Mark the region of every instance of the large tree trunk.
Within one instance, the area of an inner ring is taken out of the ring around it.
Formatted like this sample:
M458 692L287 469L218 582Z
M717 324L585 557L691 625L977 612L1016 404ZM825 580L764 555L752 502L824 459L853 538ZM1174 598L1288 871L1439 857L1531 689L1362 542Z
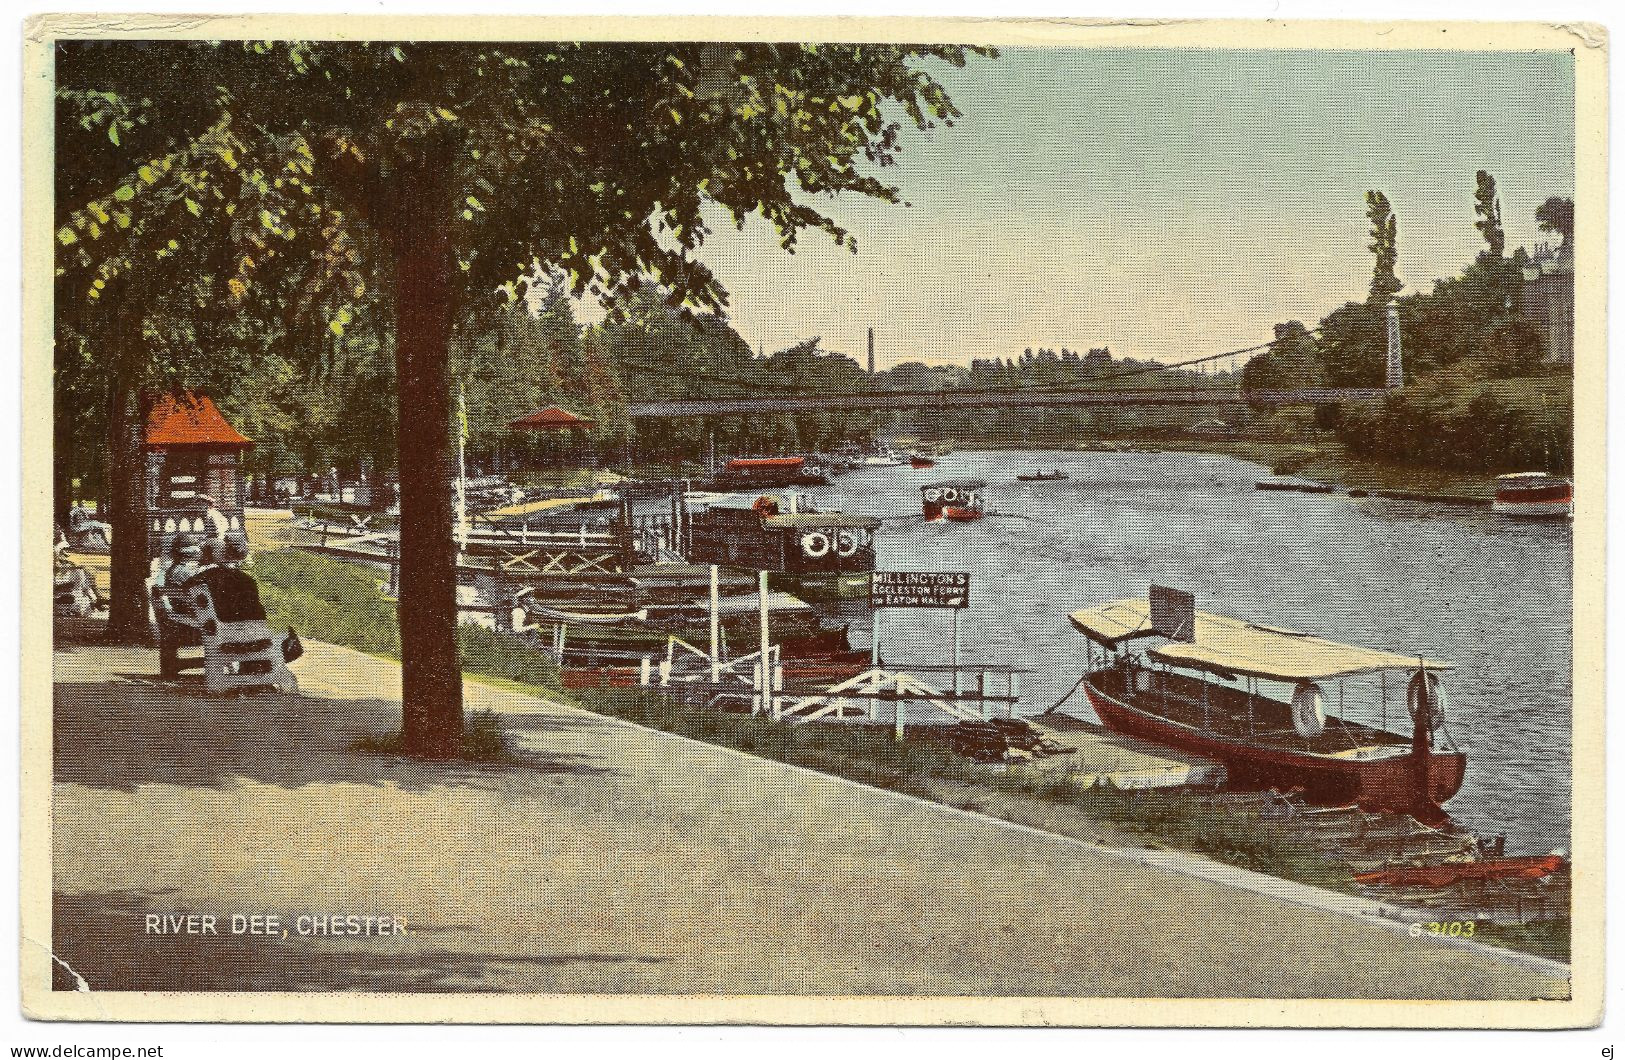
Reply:
M397 456L401 492L399 617L403 680L403 737L408 752L429 757L452 757L459 753L463 729L462 690L457 641L456 568L451 487L454 463L451 435L449 347L453 318L455 261L449 221L451 208L450 159L431 149L423 160L395 169L388 192L392 208L374 217L393 253L396 328Z
M151 644L154 638L149 618L146 582L149 572L146 524L145 441L145 410L140 398L119 374L114 377L108 410L109 510L105 518L112 530L110 565L110 595L107 638L116 643Z

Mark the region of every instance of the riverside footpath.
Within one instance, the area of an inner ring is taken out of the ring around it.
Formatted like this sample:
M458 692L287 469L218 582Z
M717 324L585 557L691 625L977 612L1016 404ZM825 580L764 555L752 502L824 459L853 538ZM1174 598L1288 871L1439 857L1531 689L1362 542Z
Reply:
M357 740L393 731L401 716L398 663L308 641L297 695L208 696L199 679L157 680L155 652L99 644L97 622L59 624L54 658L53 935L59 990L444 991L617 994L964 995L1107 997L1560 998L1569 994L1563 966L1483 948L1456 947L1308 902L1285 883L1278 895L1092 845L662 733L480 682L466 684L467 709L498 712L520 760L498 765L424 762L353 750Z

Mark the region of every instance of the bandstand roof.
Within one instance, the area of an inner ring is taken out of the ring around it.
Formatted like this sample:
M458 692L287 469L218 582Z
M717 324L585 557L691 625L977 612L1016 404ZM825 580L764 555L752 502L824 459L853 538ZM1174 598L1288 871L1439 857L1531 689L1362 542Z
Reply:
M579 416L555 406L550 406L510 422L509 428L515 430L561 431L568 430L587 429L596 425L596 420Z

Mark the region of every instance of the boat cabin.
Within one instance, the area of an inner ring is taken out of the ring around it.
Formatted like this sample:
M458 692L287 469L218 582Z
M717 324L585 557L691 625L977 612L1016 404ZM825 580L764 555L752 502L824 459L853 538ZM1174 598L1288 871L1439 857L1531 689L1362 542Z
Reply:
M1462 784L1466 760L1445 729L1445 698L1441 678L1452 663L1339 643L1306 633L1196 610L1190 595L1156 586L1149 600L1117 600L1070 614L1071 623L1089 639L1089 661L1085 689L1091 707L1108 728L1225 764L1230 784L1249 789L1300 790L1308 800L1328 805L1354 804L1433 817ZM1129 643L1153 637L1157 643L1137 653L1128 650ZM1410 720L1410 735L1389 727Z
M951 516L948 510L953 509L960 512L981 514L983 507L983 492L987 483L978 479L954 479L937 481L921 486L922 514L928 522Z
M875 565L875 533L881 523L877 519L838 512L806 511L778 498L762 496L750 504L714 504L691 517L689 558L692 562L802 576L834 576L872 572Z

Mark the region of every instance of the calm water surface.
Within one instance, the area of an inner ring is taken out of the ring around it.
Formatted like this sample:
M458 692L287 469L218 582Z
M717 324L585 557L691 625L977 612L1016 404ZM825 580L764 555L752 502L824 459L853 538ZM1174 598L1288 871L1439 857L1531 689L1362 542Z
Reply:
M1508 835L1508 852L1540 852L1569 845L1572 623L1570 526L1563 522L1509 520L1489 511L1330 495L1256 491L1261 468L1223 456L1181 453L964 452L945 457L935 469L881 468L856 470L812 494L821 504L888 519L879 537L880 568L972 571L972 605L961 617L965 660L1025 665L1020 713L1039 713L1066 694L1086 667L1086 643L1066 619L1072 610L1120 597L1143 597L1152 581L1192 591L1200 608L1310 632L1342 641L1454 661L1459 669L1447 678L1450 732L1470 756L1464 787L1446 808L1463 825L1484 833ZM950 624L946 612L887 612L881 644L888 661L947 662ZM972 524L925 523L919 517L919 486L934 478L968 476L987 480L986 509L997 515ZM1377 722L1374 683L1349 682L1349 717ZM1391 677L1389 727L1409 733L1399 686ZM1068 481L1020 484L1014 474L1055 467L1068 473ZM1080 693L1067 702L1071 712L1092 716ZM1356 691L1373 694L1354 707Z

